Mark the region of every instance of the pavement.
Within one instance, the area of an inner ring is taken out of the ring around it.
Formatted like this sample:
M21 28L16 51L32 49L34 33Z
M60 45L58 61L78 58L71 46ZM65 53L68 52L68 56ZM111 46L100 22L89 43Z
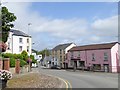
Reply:
M77 72L79 71L76 72L63 70L50 69L39 66L40 67L36 68L36 71L39 71L39 73L43 73L44 74L53 76L63 79L63 80L68 88L118 88L118 74L112 73L96 72L87 72L81 71Z

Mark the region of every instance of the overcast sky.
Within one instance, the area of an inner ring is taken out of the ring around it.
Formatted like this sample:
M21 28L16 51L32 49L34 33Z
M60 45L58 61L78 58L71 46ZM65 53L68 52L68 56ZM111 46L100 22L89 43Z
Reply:
M45 48L52 48L57 45L63 43L68 43L72 42L77 44L78 45L83 45L87 44L100 43L117 41L118 29L118 4L114 2L88 2L79 2L75 3L71 2L61 2L63 3L57 2L55 3L53 2L9 2L5 4L3 4L12 12L17 16L17 20L14 22L15 26L14 28L30 34L32 36L32 40L35 44L33 46L34 49L41 50ZM32 23L32 26L31 24L28 28L28 23ZM29 33L28 31L29 28Z

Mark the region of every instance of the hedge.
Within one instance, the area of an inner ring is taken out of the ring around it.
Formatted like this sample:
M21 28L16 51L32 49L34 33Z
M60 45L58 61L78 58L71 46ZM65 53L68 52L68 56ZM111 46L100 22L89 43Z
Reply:
M17 59L21 60L20 61L20 66L22 67L28 63L26 62L28 58L28 53L27 55L26 51L24 51L20 54L16 54L6 53L2 54L2 57L5 58L10 58L10 67L15 67L16 58ZM31 60L32 58L32 63L37 63L37 61L35 60L33 55L30 55Z
M15 67L15 65L16 59L12 57L11 59L10 57L10 67Z
M23 55L21 54L13 54L9 53L5 53L1 55L3 56L1 57L6 58L10 58L10 67L15 67L16 58L17 59L21 60L20 61L20 66L22 67L28 63L24 60L23 59Z
M27 65L27 62L23 60L20 60L20 67L24 67L22 66Z

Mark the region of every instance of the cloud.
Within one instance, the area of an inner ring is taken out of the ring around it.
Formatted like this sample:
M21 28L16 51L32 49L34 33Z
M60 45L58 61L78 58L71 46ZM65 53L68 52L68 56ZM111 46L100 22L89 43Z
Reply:
M39 14L43 12L35 11L34 12L31 8L32 3L21 3L19 2L13 3L12 2L10 3L5 4L11 12L14 12L17 17L17 20L13 23L15 24L15 28L25 32L31 34L32 36L33 42L35 43L33 47L40 50L46 48L52 48L56 45L60 43L63 43L74 42L79 45L84 44L97 43L104 42L108 42L116 40L116 38L110 37L105 37L108 36L116 36L118 32L117 27L118 29L117 21L118 17L116 16L109 17L104 19L100 19L97 15L96 17L98 18L94 18L93 22L89 22L89 21L83 18L78 18L74 17L70 19L65 19L53 18L41 16L41 14ZM32 26L31 24L28 28L28 23L32 23ZM94 15L93 17L95 17Z
M114 36L118 34L118 16L113 16L108 18L102 19L98 19L94 21L91 25L91 26L94 31L93 32L97 34L95 35L102 36Z

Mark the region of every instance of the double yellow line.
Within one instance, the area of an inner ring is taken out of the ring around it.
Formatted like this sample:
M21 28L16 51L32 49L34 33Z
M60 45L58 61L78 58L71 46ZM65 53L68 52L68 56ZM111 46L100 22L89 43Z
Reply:
M63 81L66 85L66 90L72 90L72 85L70 84L71 83L66 80L59 77L56 77Z
M72 85L70 84L71 83L66 80L57 76L52 75L48 74L46 75L50 76L55 77L63 81L66 85L66 90L72 90ZM43 74L45 74L44 72Z

